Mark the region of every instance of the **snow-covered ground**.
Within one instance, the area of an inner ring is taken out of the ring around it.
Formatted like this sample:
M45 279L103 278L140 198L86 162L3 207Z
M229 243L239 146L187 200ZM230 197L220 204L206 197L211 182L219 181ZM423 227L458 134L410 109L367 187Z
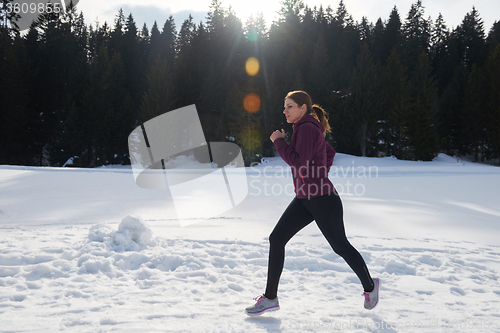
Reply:
M308 332L500 332L500 195L500 168L461 162L442 154L432 162L399 161L392 158L363 158L337 154L330 176L343 199L347 234L352 243L363 255L373 275L382 279L381 302L373 311L364 311L361 285L345 263L329 248L314 222L288 243L284 270L279 291L281 310L255 318L247 317L242 310L264 291L267 267L268 235L293 196L290 176L281 158L273 158L258 166L247 169L249 195L241 204L220 216L181 228L168 191L142 189L135 185L131 168L70 169L0 166L0 332Z

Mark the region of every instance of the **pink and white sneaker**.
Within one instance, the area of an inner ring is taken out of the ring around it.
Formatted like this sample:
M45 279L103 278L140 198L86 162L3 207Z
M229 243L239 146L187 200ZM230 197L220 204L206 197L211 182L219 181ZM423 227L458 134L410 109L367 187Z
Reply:
M262 295L255 298L256 302L254 305L245 309L246 314L250 316L257 316L262 314L268 311L275 311L280 309L279 304L278 297L274 298L276 299L271 300Z
M377 277L373 279L374 283L374 288L372 292L365 292L361 295L363 295L365 299L364 304L364 308L368 310L370 310L374 308L378 303L379 297L380 281Z

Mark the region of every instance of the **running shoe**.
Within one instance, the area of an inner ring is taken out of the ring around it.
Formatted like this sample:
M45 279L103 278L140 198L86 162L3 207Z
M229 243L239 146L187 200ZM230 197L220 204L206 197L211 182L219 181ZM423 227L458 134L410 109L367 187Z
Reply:
M278 297L272 300L266 298L266 297L262 295L255 298L256 302L253 306L247 307L245 310L246 314L250 316L257 316L262 314L268 311L275 311L280 309L279 304Z
M361 295L363 295L365 299L364 304L364 308L368 310L370 310L374 308L378 303L379 297L380 281L377 277L373 279L374 284L374 288L372 292L365 292Z

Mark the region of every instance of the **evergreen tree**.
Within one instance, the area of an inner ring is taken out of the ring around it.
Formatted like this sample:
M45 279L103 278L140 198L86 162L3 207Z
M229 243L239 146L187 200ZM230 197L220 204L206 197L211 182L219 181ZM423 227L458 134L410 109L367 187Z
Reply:
M174 91L172 78L172 74L165 57L158 56L155 65L150 70L148 77L148 88L143 96L142 103L140 109L140 118L142 121L146 121L164 113L174 109L175 101Z
M296 22L296 19L300 17L301 13L305 6L302 0L281 0L280 3L281 7L278 12L279 16L278 23L282 23L287 21Z
M487 126L486 122L487 118L485 113L486 109L484 94L487 89L484 71L475 64L474 63L471 70L465 92L465 105L461 119L463 128L463 136L462 138L467 148L474 156L474 161L484 161L485 155L487 152L487 136L485 132Z
M268 138L274 130L284 128L289 134L291 130L291 126L286 121L283 114L284 104L284 98L288 92L282 88L277 77L277 71L271 70L268 78L268 82L264 96L263 101L263 113L266 118L264 125L264 131L266 135L264 142L264 152L265 156L275 156L275 150L274 145Z
M349 106L355 121L355 125L353 130L356 135L359 148L359 155L366 156L369 149L369 142L372 141L374 134L374 129L380 116L380 108L378 99L379 91L379 73L367 44L365 43L360 54L357 56L356 67L353 72L350 90L351 93Z
M357 28L359 30L360 34L360 41L364 43L367 43L367 45L372 46L373 43L372 38L372 32L373 28L368 21L368 20L364 15L361 22Z
M411 72L418 65L418 58L422 51L427 53L429 51L431 23L424 18L424 9L421 0L417 0L417 2L411 6L409 13L403 26L403 33L405 38L404 42L403 53L406 66Z
M109 66L109 85L105 87L103 105L102 109L104 112L99 115L100 123L96 126L98 130L96 138L96 153L95 166L111 164L122 164L128 162L128 136L137 123L136 118L137 111L132 109L132 98L128 90L126 83L126 72L124 68L124 64L119 53L116 53L111 59Z
M443 51L440 49L444 46L447 40L450 33L446 25L443 17L441 13L440 13L435 23L432 28L430 40L431 48L431 54L438 54Z
M146 23L144 23L140 35L140 39L143 40L149 41L149 30Z
M250 38L246 38L249 40L247 41L252 41L256 42L256 47L262 47L264 42L268 40L269 34L269 33L266 22L264 16L262 12L258 12L255 18L254 19L252 15L247 23L247 37L248 35L248 31L251 26L255 29L256 34L254 39Z
M109 55L108 49L103 42L97 50L97 55L94 57L89 69L89 76L87 84L82 97L82 112L72 109L65 124L64 136L62 142L66 143L65 152L66 158L75 157L74 165L78 166L95 166L97 161L97 142L100 129L106 130L103 125L103 121L104 115L107 111L109 102L107 92L114 83L111 79L111 61Z
M498 44L487 60L486 68L487 78L486 86L487 96L485 103L486 107L486 128L488 132L488 135L492 157L498 159L500 165L500 44Z
M485 59L485 39L484 24L477 10L473 7L472 11L465 16L462 22L462 24L455 29L452 35L455 43L450 46L455 47L451 51L456 53L458 57L456 62L463 62L468 69L470 70L475 63L479 66L483 66Z
M345 28L348 25L349 15L343 0L340 0L337 10L335 14L335 20L338 25Z
M0 114L0 134L2 143L0 146L0 164L33 164L35 161L35 153L33 144L37 140L33 137L32 124L34 114L30 108L30 101L26 92L30 90L30 83L27 68L26 48L22 39L17 35L12 41L8 30L4 27L0 27L0 76L0 104L2 107Z
M175 84L175 96L177 96L177 103L176 107L182 107L188 105L197 103L200 98L200 89L201 81L204 77L205 61L199 63L198 56L206 56L205 52L201 52L201 54L197 54L198 50L194 46L198 46L201 51L206 46L204 42L208 38L202 24L197 31L191 15L183 23L179 32L177 58L175 62L173 75Z
M442 142L442 150L450 155L459 155L464 156L467 152L466 146L463 139L465 135L461 116L464 111L464 98L466 86L469 74L463 63L457 66L439 101L439 109L438 116L440 120L438 129Z
M183 23L179 32L178 43L178 53L183 52L186 47L190 44L194 36L195 36L196 28L195 24L193 23L193 19L191 15L189 15L188 19L186 19Z
M406 159L410 158L408 150L409 141L407 122L409 118L410 92L406 75L407 69L403 66L400 55L397 49L393 48L382 76L382 86L381 101L383 108L383 115L381 125L380 138L383 144L386 155L393 156L402 159Z
M32 24L25 38L26 54L26 63L23 67L27 71L19 76L24 78L28 85L24 92L23 96L29 101L29 114L26 116L29 123L29 139L26 145L32 152L28 158L29 164L40 165L44 165L47 163L44 149L47 143L44 139L43 130L44 132L43 115L38 108L38 102L34 96L36 95L36 80L38 76L40 60L40 35L37 29L36 24ZM14 96L9 93L7 96Z
M308 89L314 97L316 101L321 101L321 103L325 103L331 96L332 86L331 63L324 40L323 36L320 35L314 47L311 62L310 69L308 73Z
M356 57L359 52L361 44L359 40L359 33L354 24L352 17L348 12L343 1L341 0L331 23L329 32L330 38L326 37L326 42L330 47L329 52L331 55L332 65L333 87L336 91L346 87L349 86L352 70L356 64Z
M306 54L309 55L309 60L312 55L314 48L318 38L320 37L321 33L320 34L321 29L320 25L315 21L314 14L313 10L307 6L305 6L302 18L301 26L302 28L302 36L306 37L301 39L301 49L299 53L300 58L307 58ZM302 66L301 70L305 73L310 69L307 63Z
M310 49L306 50L301 44L303 34L302 27L300 23L302 11L304 7L302 0L287 0L281 2L281 8L279 12L279 18L277 22L273 22L269 32L270 57L270 61L276 74L282 76L284 80L279 82L280 86L279 88L281 92L280 96L286 94L286 91L297 89L302 86L301 80L306 67L310 64L299 61L303 59L302 53L307 52L310 56Z
M49 154L52 165L59 165L65 162L67 158L64 153L63 148L65 144L61 139L61 133L70 109L80 107L80 101L86 77L87 65L87 33L83 20L83 15L76 15L76 8L69 6L69 10L64 13L46 13L40 16L36 24L40 32L39 45L36 50L32 66L38 68L34 73L33 80L38 83L32 90L31 98L37 111L40 115L40 126L38 132L41 143L42 156Z
M116 16L115 21L115 25L109 36L109 48L110 56L113 56L114 54L123 50L124 39L125 27L125 18L124 13L121 7Z
M160 48L161 50L161 34L158 28L158 24L155 20L150 32L148 46L146 50L146 67L148 70L155 64L156 60L161 53Z
M431 35L430 58L432 65L433 74L437 80L438 93L441 95L449 78L449 73L453 71L456 68L450 67L451 62L449 60L448 40L450 33L444 21L443 17L440 13L433 27Z
M121 61L123 61L124 75L125 73L124 81L127 91L131 99L131 108L137 111L140 105L143 92L145 88L145 75L142 74L145 72L145 64L141 56L141 51L139 47L139 41L138 30L132 15L131 13L127 19L123 39L123 43L122 47L119 51Z
M160 46L159 53L166 58L167 67L172 71L176 53L177 35L175 23L173 18L171 14L164 24L160 38Z
M429 58L423 50L420 55L418 64L411 78L410 83L411 104L409 114L409 119L407 119L409 140L412 151L413 159L418 160L429 161L436 157L439 151L439 146L437 130L436 107L437 90L435 81L431 73Z
M100 47L103 45L110 47L110 43L109 43L111 32L109 27L106 22L100 27L99 22L96 22L95 30L91 25L89 29L89 40L88 44L89 52L88 50L89 60L90 63L96 58Z
M495 51L496 46L500 44L500 21L496 21L493 25L489 33L486 41L487 45L487 54L490 55Z
M403 41L402 23L400 17L398 10L395 5L391 12L383 33L383 40L380 42L383 48L383 52L381 55L381 64L386 64L386 60L390 55L392 51L395 47L398 48L398 51L401 52L401 45Z
M18 11L14 10L7 10L9 7L9 5L13 5L14 0L1 0L0 3L1 7L0 8L0 28L3 29L6 34L10 36L15 36L19 35L20 29L19 31L19 26L17 23L21 16Z
M351 95L352 95L349 89L345 89L344 91L338 91L331 100L331 103L333 111L330 115L329 121L332 128L334 146L336 150L347 154L360 155L359 137L356 134L356 126L359 120L354 112L352 112L353 105Z
M220 127L219 120L226 105L227 94L231 86L236 83L234 73L244 73L244 62L239 58L244 36L241 21L237 19L232 10L227 10L221 6L219 1L213 0L211 7L212 11L208 14L207 31L208 38L210 42L210 46L205 50L204 59L199 59L200 63L206 62L206 71L204 73L200 95L199 109L198 109L207 140L214 141L223 139L223 131Z
M150 59L150 32L145 22L138 38L139 42L138 41L139 55L140 59L141 59L143 70L146 71L150 68L151 64Z
M386 54L384 44L384 34L385 26L380 17L376 22L372 32L372 41L371 50L375 60L381 64L385 64L385 61L389 53Z

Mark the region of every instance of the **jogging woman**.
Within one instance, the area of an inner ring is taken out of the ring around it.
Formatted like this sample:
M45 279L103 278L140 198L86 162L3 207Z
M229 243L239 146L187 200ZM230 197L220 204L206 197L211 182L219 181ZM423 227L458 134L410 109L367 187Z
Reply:
M303 228L314 220L334 251L343 258L359 278L364 289L364 308L370 310L377 306L380 281L376 278L372 279L364 260L360 254L349 242L346 236L343 221L343 209L341 200L332 183L328 178L328 173L332 164L335 153L334 149L325 142L325 134L330 131L327 114L319 105L313 105L310 97L305 91L292 91L285 96L284 109L284 114L288 123L293 123L293 133L289 145L285 140L285 134L284 130L273 132L270 137L278 153L291 168L296 196L286 209L269 237L270 246L266 292L255 299L256 303L250 307L246 308L246 313L251 316L260 315L267 311L279 310L279 303L277 295L279 280L283 269L285 256L285 246L290 239Z

